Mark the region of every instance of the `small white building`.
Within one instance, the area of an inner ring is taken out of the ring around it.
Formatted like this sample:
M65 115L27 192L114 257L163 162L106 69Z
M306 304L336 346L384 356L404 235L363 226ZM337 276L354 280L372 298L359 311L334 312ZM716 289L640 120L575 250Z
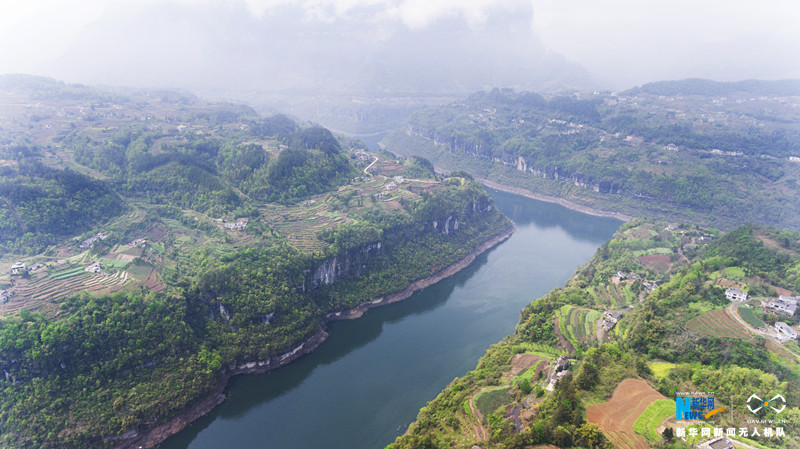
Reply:
M26 264L19 262L18 262L11 266L10 271L12 275L20 274L27 271L26 266Z
M103 273L102 267L99 261L97 261L86 267L84 269L85 272L95 273L100 274L98 273Z
M248 218L241 218L235 222L230 222L223 225L226 229L239 231L245 229L248 223Z
M726 298L731 301L742 302L747 300L747 293L737 288L730 288L725 291Z
M798 336L797 332L793 329L785 322L776 322L775 327L779 340L783 343L792 340L797 340Z

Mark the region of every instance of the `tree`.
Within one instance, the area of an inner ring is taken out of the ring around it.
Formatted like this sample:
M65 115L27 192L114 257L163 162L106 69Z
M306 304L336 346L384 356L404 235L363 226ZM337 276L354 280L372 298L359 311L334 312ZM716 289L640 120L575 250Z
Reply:
M575 433L575 443L581 446L591 449L613 447L607 440L602 431L596 424L590 423L585 423L578 428Z

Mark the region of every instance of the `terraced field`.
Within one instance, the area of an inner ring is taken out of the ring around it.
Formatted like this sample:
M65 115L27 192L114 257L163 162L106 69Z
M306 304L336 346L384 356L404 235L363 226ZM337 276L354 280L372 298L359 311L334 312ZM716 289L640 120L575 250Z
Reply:
M52 301L79 291L87 291L107 293L121 290L126 282L132 278L127 271L118 271L111 275L83 272L83 266L59 272L57 276L40 278L32 281L26 285L16 289L16 294L6 304L0 305L0 315L14 314L24 309L33 310L52 308Z
M626 283L622 283L618 285L611 283L593 287L586 288L596 300L613 308L624 307L628 305L637 303L638 299L635 293L632 291L631 286Z
M740 324L732 317L731 317L727 308L710 311L692 319L686 323L686 327L693 331L706 336L724 338L752 339L752 335Z
M587 340L591 340L596 338L596 323L602 313L598 311L577 307L570 305L566 305L561 308L557 314L559 319L559 329L564 336L574 345Z

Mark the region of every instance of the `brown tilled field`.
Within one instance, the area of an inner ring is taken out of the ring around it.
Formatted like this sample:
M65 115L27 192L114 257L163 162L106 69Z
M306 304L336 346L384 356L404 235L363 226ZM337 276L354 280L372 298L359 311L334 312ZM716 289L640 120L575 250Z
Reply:
M644 437L635 433L632 426L636 420L653 401L665 398L644 381L639 379L626 379L618 385L610 400L604 403L589 406L586 411L587 421L598 425L617 449L645 449L650 448Z
M526 353L516 354L512 357L511 370L507 373L505 373L506 377L512 378L527 370L529 368L533 366L540 360L549 361L550 359L532 354ZM549 363L542 363L537 369L537 371L543 371L545 367L549 367Z
M650 254L652 255L641 256L637 260L645 266L650 268L657 272L662 274L668 272L670 268L671 264L670 260L670 256L663 254Z

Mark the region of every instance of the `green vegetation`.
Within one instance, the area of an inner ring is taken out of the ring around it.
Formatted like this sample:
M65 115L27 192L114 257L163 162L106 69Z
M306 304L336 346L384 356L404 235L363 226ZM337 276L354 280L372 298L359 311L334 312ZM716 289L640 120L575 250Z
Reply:
M678 365L672 363L666 362L651 362L647 365L651 371L653 375L656 379L660 379L665 378L669 374L671 370Z
M28 159L24 159L15 170L7 171L0 179L0 248L32 254L42 251L46 246L57 242L62 238L95 226L115 216L124 211L124 205L117 195L106 184L70 170L57 170Z
M752 308L744 305L738 308L737 311L739 315L742 319L753 327L757 328L765 326L765 324L762 320L755 316Z
M209 105L177 94L102 97L97 91L38 80L8 86L0 76L0 99L0 112L14 118L3 122L20 140L1 147L0 174L0 283L17 294L0 306L0 391L0 447L61 449L111 447L130 431L145 432L209 396L231 373L231 368L252 361L271 360L274 366L323 329L326 317L400 290L463 259L479 245L512 228L479 184L463 177L442 184L435 179L431 164L423 159L401 161L384 159L366 174L362 146L318 127L302 128L284 116L261 118L249 107L225 104ZM30 138L28 108L38 103L47 114L37 120L36 135ZM11 276L10 266L20 260L38 269ZM84 267L99 261L104 272L87 274ZM385 188L397 176L413 179ZM75 107L73 94L90 103ZM31 103L30 95L53 94ZM92 116L71 114L85 108Z
M662 437L656 430L665 419L675 415L676 405L674 400L662 399L651 403L635 422L633 427L635 432L648 438L652 443L662 442Z
M586 412L588 407L607 402L622 379L642 379L668 399L683 391L715 391L717 406L727 410L711 418L714 427L740 427L752 415L738 407L755 391L784 394L788 403L800 402L800 369L774 344L749 334L726 313L729 302L712 275L731 266L743 271L747 284L762 290L768 284L783 288L794 286L799 276L800 256L794 255L795 239L783 247L770 244L780 232L747 225L722 236L693 226L668 226L664 223L635 220L622 226L611 241L600 247L594 257L573 276L567 285L531 302L523 311L516 332L490 348L474 370L457 379L424 408L406 435L400 437L388 448L399 449L420 447L447 448L455 435L472 435L473 421L466 421L456 429L446 424L450 416L461 416L463 402L484 389L508 388L510 402L501 405L520 407L522 432L507 431L512 422L498 414L485 424L486 438L473 438L464 444L490 448L524 448L547 443L562 447L611 447L609 442L627 447L648 444L654 447L687 448L679 438L667 442L655 431L662 421L675 413L674 400L657 400L641 412L629 432L610 427ZM537 402L533 378L524 384L530 370L515 378L507 377L514 356L537 344L561 346L554 329L557 316L560 330L569 339L579 343L581 318L609 303L606 293L617 279L616 273L639 275L630 284L631 292L643 292L643 303L636 303L597 347L576 346L571 371ZM643 249L678 247L675 242L696 246L665 273L652 271L639 258ZM786 425L786 438L753 437L756 446L790 448L800 444L800 434L794 424ZM784 412L788 423L799 422L800 409L791 405ZM641 290L644 282L657 282L659 287L649 292ZM631 409L642 399L633 395ZM638 434L648 438L637 443ZM702 440L698 438L688 442L694 445Z
M512 397L508 394L511 387L500 387L500 388L488 390L482 392L475 396L473 400L476 407L484 417L484 422L487 422L487 419L495 410L512 402Z
M411 116L407 125L383 140L391 151L408 156L424 156L445 170L465 170L478 178L565 199L599 209L646 217L707 224L729 229L749 221L800 229L800 166L788 159L800 153L800 134L793 124L799 119L797 111L781 104L785 99L760 99L759 105L774 112L768 116L755 111L747 93L723 98L710 96L660 97L646 89L627 92L619 95L597 94L577 98L560 96L545 98L535 93L496 89L475 94L456 104L422 109ZM723 116L709 117L711 110Z

